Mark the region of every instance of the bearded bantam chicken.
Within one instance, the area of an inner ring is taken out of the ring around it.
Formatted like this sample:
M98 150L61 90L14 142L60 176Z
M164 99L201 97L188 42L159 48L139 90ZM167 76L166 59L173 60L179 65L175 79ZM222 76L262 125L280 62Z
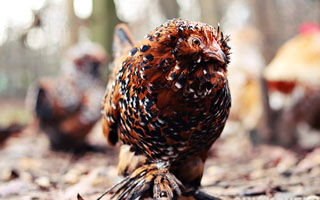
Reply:
M34 113L39 126L40 130L47 134L49 138L52 150L74 150L83 147L89 147L85 142L85 138L95 124L101 117L101 98L103 97L104 91L99 78L99 71L106 57L104 49L99 45L91 43L81 43L74 47L68 52L66 61L62 69L62 73L57 77L40 79L36 84L32 86L26 100Z
M119 167L119 172L127 176L119 183L109 189L99 199L112 190L114 191L112 198L123 199L140 199L148 196L157 199L175 199L181 195L198 197L204 194L198 190L204 169L204 164L210 147L220 135L228 117L231 101L227 77L227 66L229 62L229 52L230 48L227 44L228 37L224 37L219 27L216 29L207 24L179 19L169 21L158 27L147 35L145 39L133 46L129 55L123 60L122 64L115 67L116 76L110 80L104 101L103 130L108 142L112 144L121 143ZM134 43L122 27L116 29L116 36L120 36L120 40L130 40L122 43L129 45Z

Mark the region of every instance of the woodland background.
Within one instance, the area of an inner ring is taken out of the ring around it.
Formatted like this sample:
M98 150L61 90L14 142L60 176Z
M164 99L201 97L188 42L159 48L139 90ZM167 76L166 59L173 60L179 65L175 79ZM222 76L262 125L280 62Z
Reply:
M291 108L296 100L293 93L282 94L268 90L268 78L265 74L265 70L286 42L301 33L301 27L306 24L319 29L320 15L320 0L161 0L12 0L0 2L0 128L16 124L28 127L23 132L6 141L0 149L0 199L76 199L76 194L80 193L87 199L97 198L100 193L118 179L116 171L117 149L108 147L102 136L99 123L88 140L107 149L102 153L90 153L79 157L65 153L50 152L47 147L47 141L44 135L36 133L32 128L33 117L31 112L25 109L24 101L29 85L42 76L53 76L59 73L66 51L75 44L87 41L97 42L104 46L108 54L109 62L112 58L112 38L115 25L122 22L127 23L136 41L141 40L148 32L168 19L180 17L196 21L201 21L216 26L219 22L224 33L230 35L232 51L231 64L229 68L229 77L233 100L232 112L223 136L213 149L203 180L204 190L213 195L226 199L238 197L258 196L269 197L307 197L311 199L319 199L320 183L320 135L319 130L303 122L304 114L296 114ZM300 80L312 75L313 71L308 69L309 59L305 65L300 65L306 72L305 77L300 79L300 73L290 66L278 66L286 68L283 74L275 72L276 76L302 87L307 85L318 91L320 82L316 80L309 84ZM107 62L102 78L105 84L110 70ZM320 50L315 47L318 57L313 58L316 66L320 67ZM310 113L320 108L316 102L305 112ZM302 47L293 45L293 49L304 51ZM298 121L289 116L301 115ZM282 59L295 60L289 56ZM301 102L309 103L300 98Z

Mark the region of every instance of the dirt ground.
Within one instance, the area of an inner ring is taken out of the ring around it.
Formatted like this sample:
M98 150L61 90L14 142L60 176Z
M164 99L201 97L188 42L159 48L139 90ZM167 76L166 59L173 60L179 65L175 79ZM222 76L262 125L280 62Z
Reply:
M51 200L58 200L77 199L78 192L85 200L96 199L106 189L121 179L117 174L117 162L118 149L107 145L102 135L98 124L89 138L89 143L104 147L103 152L87 153L80 155L62 152L53 152L49 150L47 139L44 134L37 133L34 129L29 127L20 135L11 137L2 147L0 151L0 199L15 200L35 200L40 199ZM221 138L214 146L210 153L202 182L202 190L210 194L223 199L258 197L270 197L286 199L297 197L308 197L308 199L320 199L320 148L299 154L279 147L267 146L253 147L244 133Z

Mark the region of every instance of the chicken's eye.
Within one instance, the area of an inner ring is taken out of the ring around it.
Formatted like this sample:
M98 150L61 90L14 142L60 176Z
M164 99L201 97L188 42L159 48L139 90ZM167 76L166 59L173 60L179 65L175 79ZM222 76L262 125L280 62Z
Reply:
M197 38L193 38L192 41L193 44L199 46L200 44L200 40Z

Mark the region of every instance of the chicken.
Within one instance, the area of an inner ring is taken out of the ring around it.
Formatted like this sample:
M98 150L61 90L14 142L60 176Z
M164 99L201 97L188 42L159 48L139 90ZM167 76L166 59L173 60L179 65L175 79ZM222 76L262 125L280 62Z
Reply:
M99 79L99 71L106 57L105 52L101 46L91 43L84 43L76 46L69 51L67 60L59 76L52 78L45 78L41 79L31 88L27 98L28 103L35 115L35 117L39 122L39 128L48 135L52 149L59 150L71 150L85 145L85 138L95 124L101 117L101 101L104 91Z
M307 24L302 26L299 34L289 40L280 48L275 57L271 62L266 68L264 72L264 76L270 83L270 88L273 90L277 90L284 93L291 93L296 85L319 85L320 75L320 69L319 65L320 61L320 25Z
M198 191L202 177L205 161L210 147L220 135L228 118L231 100L227 77L227 66L229 62L229 46L227 45L228 37L224 37L219 27L216 29L207 24L179 19L169 21L158 27L146 36L146 38L132 48L129 55L120 66L114 66L117 74L114 80L109 81L104 101L103 122L103 131L107 140L111 144L121 143L119 167L120 173L127 176L118 184L109 189L105 194L116 188L112 198L123 199L135 199L150 196L155 199L164 198L173 199L181 195L194 196L204 194ZM125 35L125 31L121 28L116 30L116 36L120 32ZM128 45L134 42L123 42ZM121 37L126 39L131 37Z
M270 104L273 109L277 111L276 130L278 143L285 146L291 146L299 144L298 138L299 126L302 124L307 124L312 129L320 129L319 110L320 112L320 98L319 94L320 90L320 35L320 26L316 24L303 24L300 29L300 33L288 41L280 48L275 57L267 67L264 72L265 79L267 79L270 99ZM318 137L318 146L320 141L320 137Z

